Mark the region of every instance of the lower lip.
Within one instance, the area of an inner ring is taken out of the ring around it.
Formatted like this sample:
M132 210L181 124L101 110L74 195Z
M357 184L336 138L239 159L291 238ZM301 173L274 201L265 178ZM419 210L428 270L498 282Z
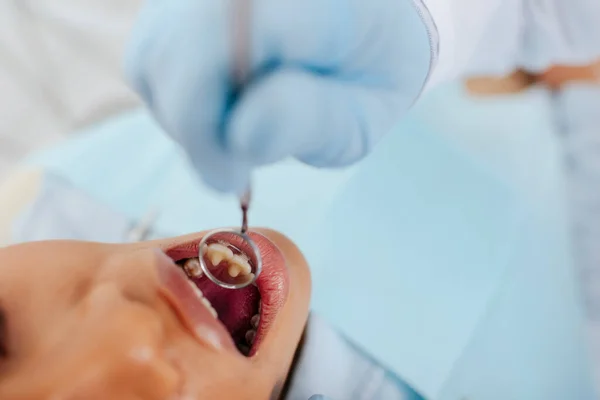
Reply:
M289 276L284 256L276 245L264 236L255 232L250 232L249 235L254 240L258 247L263 260L263 270L256 282L261 298L261 304L260 321L255 339L250 352L250 356L254 355L267 334L272 323L287 299L289 288ZM188 239L177 244L173 244L164 251L170 258L176 261L187 258L197 257L199 252L199 244L202 237L200 234L198 238ZM235 246L236 237L232 237L232 244ZM231 342L231 337L227 334Z

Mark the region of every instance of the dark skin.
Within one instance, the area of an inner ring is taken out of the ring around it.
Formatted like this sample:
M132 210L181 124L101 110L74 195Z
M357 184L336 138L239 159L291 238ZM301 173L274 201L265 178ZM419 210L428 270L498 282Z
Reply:
M582 83L600 83L600 61L588 65L580 66L564 66L558 65L551 68L546 71L538 77L538 81L554 89L559 89L566 84L575 82Z
M290 285L288 293L256 355L248 359L234 349L216 347L209 337L194 335L160 293L161 282L155 267L157 260L156 249L164 249L178 241L199 240L201 234L155 242L119 245L76 242L44 242L27 244L0 249L0 304L4 313L0 316L0 398L4 400L55 399L65 400L126 399L147 400L182 399L273 399L281 396L306 323L310 294L310 275L304 258L292 242L277 232L262 230L274 249L267 256L287 265Z
M469 93L475 96L490 96L505 95L520 92L534 85L542 85L554 90L559 90L567 85L580 83L587 84L600 84L600 60L591 64L578 66L556 65L551 67L541 73L532 73L521 70L516 71L504 77L473 77L466 80L465 85Z

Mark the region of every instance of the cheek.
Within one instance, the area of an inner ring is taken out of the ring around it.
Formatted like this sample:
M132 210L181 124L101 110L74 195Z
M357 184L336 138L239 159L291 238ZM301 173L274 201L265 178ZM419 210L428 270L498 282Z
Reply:
M266 373L264 369L259 368L248 360L236 354L226 353L219 353L205 348L186 338L180 338L172 341L169 353L171 360L182 375L183 386L182 390L183 398L198 399L227 399L244 400L269 399L276 380Z
M31 390L35 391L35 395L16 398L58 398L67 400L76 399L131 399L136 398L148 400L169 398L181 388L181 372L164 358L162 349L154 339L144 334L140 335L132 324L123 323L119 329L107 327L106 334L90 335L83 331L79 334L73 336L68 344L58 346L40 357L37 357L20 371L15 371L19 381L14 387L14 392L24 394ZM36 382L33 389L31 382Z
M158 312L148 306L130 301L117 293L112 285L101 285L94 290L81 303L74 316L76 327L68 332L60 332L60 336L69 339L55 344L39 364L48 368L60 361L54 369L58 371L55 388L64 392L64 398L92 398L100 393L105 396L97 398L126 398L163 399L176 392L180 384L180 375L176 368L164 357L165 337L165 328Z
M174 367L163 360L146 354L144 349L140 349L140 355L124 359L118 365L114 363L107 364L105 368L94 368L87 371L78 370L76 375L82 378L75 382L67 382L60 385L60 389L64 394L62 398L71 399L103 399L138 398L148 400L169 398L180 391L181 383L181 377L179 373ZM65 392L66 387L71 389Z
M238 400L277 399L280 397L272 397L274 384L267 384L263 377L254 375L249 371L244 371L241 375L218 378L209 383L211 378L208 374L205 384L202 388L198 388L190 398L207 399L233 399Z

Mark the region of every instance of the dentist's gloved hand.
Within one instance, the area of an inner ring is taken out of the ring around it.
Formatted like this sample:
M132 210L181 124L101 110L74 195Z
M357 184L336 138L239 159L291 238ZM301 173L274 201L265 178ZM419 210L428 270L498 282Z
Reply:
M146 0L129 45L126 60L126 72L131 83L145 101L167 133L183 146L199 173L208 184L218 190L239 193L246 189L252 169L291 156L317 167L345 166L361 159L407 110L422 90L430 66L431 50L427 30L411 0L251 0L250 82L241 95L232 102L232 7L239 3L233 0Z

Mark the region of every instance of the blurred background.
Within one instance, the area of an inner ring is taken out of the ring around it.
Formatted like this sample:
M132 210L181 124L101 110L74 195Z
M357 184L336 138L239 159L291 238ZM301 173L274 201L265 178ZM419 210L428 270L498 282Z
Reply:
M136 105L136 100L123 83L121 76L123 45L141 1L137 0L112 0L106 1L84 0L2 0L0 4L0 152L0 177L5 177L9 169L29 152L56 142L80 128Z
M591 132L598 101L593 65L586 69L567 72L568 88L557 86L562 70L535 76L518 70L503 77L475 77L446 84L427 94L366 161L349 169L321 172L288 161L259 173L253 223L281 230L297 242L311 263L315 285L312 308L430 398L459 400L517 400L590 399L591 393L576 265L598 261L593 254L600 203L594 192L581 194L580 188L600 188L598 176L578 169L575 161L585 159L588 166L596 164L595 142L571 131ZM159 237L239 223L234 200L215 195L199 184L177 148L167 140L122 80L122 48L142 0L1 0L0 5L0 183L0 244L59 237L111 241L155 210L159 215L152 225L152 236ZM58 202L51 195L31 204L31 192L40 192L40 170L63 182L63 196L75 187L85 192ZM112 230L92 232L97 211L115 221ZM361 267L368 264L385 266L386 282L378 274L362 275ZM74 205L82 210L75 221L63 211ZM373 251L357 255L347 249L363 248L367 239ZM349 270L340 280L339 265ZM70 227L56 232L54 225Z

